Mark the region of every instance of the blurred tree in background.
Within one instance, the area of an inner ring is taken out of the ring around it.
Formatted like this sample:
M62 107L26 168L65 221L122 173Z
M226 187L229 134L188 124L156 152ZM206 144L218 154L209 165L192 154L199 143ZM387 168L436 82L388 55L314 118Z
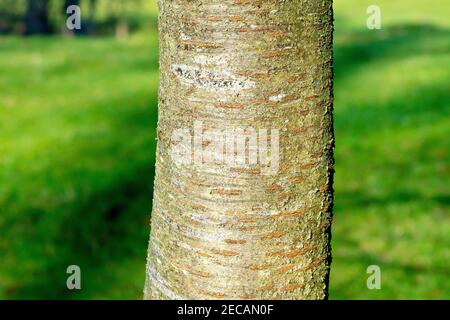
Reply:
M26 34L44 34L51 33L52 29L50 25L48 14L48 0L27 0L26 12L25 16Z
M120 38L127 37L129 33L141 29L150 19L151 13L147 10L149 1L139 0L123 0L119 1L97 0L0 0L0 34L15 34L22 35L45 34L72 34L72 32L66 28L65 22L67 18L67 8L72 5L77 5L81 7L82 29L75 32L76 34L91 35L110 35L114 34Z
M26 11L26 7L27 3L25 1L17 0L0 0L0 34L12 33L21 34L25 33L24 19Z

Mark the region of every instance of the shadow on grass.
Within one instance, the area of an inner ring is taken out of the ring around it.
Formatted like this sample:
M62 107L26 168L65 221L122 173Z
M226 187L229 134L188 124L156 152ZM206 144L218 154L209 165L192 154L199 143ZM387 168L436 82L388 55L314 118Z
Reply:
M404 58L410 55L440 53L449 52L450 48L448 40L450 36L450 30L430 25L404 25L400 26L389 27L374 31L369 30L356 32L348 32L342 42L335 45L334 52L335 81L339 81L343 77L350 76L354 71L380 59L385 60L399 58Z
M47 258L45 269L34 270L33 281L27 283L23 283L10 293L8 299L56 299L79 298L96 296L101 297L114 284L109 282L112 277L108 275L116 264L137 255L142 258L142 280L143 282L146 254L146 245L148 241L148 222L149 218L152 175L151 171L152 165L150 164L145 168L138 170L137 176L147 178L133 181L125 179L119 182L120 188L112 185L110 190L103 190L94 194L76 209L71 211L61 224L60 228L61 232L55 239L57 248L55 254ZM75 291L71 292L66 287L66 280L68 276L65 272L66 268L73 264L80 265L82 273L82 291ZM137 201L147 205L138 207L140 211L128 205ZM134 292L124 292L124 298L134 297ZM90 291L87 296L82 292Z
M367 266L376 265L381 266L382 274L382 289L390 291L388 299L415 299L419 298L412 292L409 293L410 296L405 296L397 293L399 285L405 286L405 282L408 282L408 286L412 288L419 285L417 282L419 278L433 279L437 277L440 279L445 279L449 271L447 266L443 264L435 264L427 266L417 263L408 263L399 261L399 259L390 259L370 253L360 247L356 241L347 239L339 241L339 245L346 247L346 252L334 258L339 261L342 269L342 262L345 261L345 265L355 269L356 273L353 278L343 281L333 281L338 275L332 271L331 278L330 292L333 299L386 299L386 295L380 295L375 291L367 289L366 282L370 275L366 271ZM445 295L445 286L438 287L434 286L432 290L428 289L428 293L427 299L438 299ZM357 296L348 293L351 286L355 290L359 290L354 287L359 287L362 294Z
M46 257L40 260L44 263L33 270L33 276L23 283L18 278L15 286L5 289L8 299L56 299L99 298L108 296L108 291L115 286L119 286L123 291L123 298L135 298L140 294L141 288L137 289L126 282L133 282L125 278L118 284L116 272L127 261L135 259L142 261L140 270L130 270L130 278L136 278L136 272L140 272L143 285L149 229L154 170L155 139L150 139L145 151L140 151L140 158L117 160L121 163L118 172L104 173L94 176L108 183L97 184L91 193L82 194L59 210L54 219L58 232L49 232L47 240L54 248L54 252L46 253ZM136 133L150 137L154 136L156 117L156 100L152 100L152 105L147 107L130 105L128 110L119 118L110 114L104 115L111 118L111 124L119 130L131 125ZM79 265L82 273L82 291L69 291L66 286L67 277L66 268L73 264ZM123 148L119 144L131 143L134 137L123 137L115 142L118 150ZM106 157L124 157L112 149ZM90 157L88 148L81 146L81 151L86 152L83 157ZM34 217L45 216L48 212L35 212ZM34 243L34 249L43 254L44 250ZM91 173L86 173L86 179L92 179ZM127 123L134 118L135 124ZM121 105L120 100L113 103ZM151 121L153 127L147 127ZM142 158L142 153L149 155Z
M74 205L59 224L60 233L54 236L55 252L45 260L46 265L44 269L35 270L32 282L22 283L9 294L8 298L33 299L59 299L85 297L84 291L88 290L87 297L97 296L102 297L109 287L115 285L108 280L114 278L107 274L124 260L139 256L142 261L142 282L144 275L150 216L154 161L141 164L139 167L130 168L126 176L121 177L107 189L98 190L82 202ZM83 290L79 292L66 290L66 280L68 276L65 272L67 267L73 264L80 265L82 272L82 280ZM124 298L135 297L135 292L124 292Z
M349 101L345 109L337 110L335 120L338 136L354 135L375 134L387 129L399 129L407 127L411 128L430 124L434 121L439 120L446 116L450 115L450 100L448 97L448 86L444 83L437 83L434 85L428 85L416 86L412 92L406 90L400 93L395 97L383 103L378 103L375 101L362 105Z
M397 260L387 259L370 253L359 247L359 242L347 238L341 242L341 245L345 245L348 248L352 248L345 254L345 258L349 260L350 262L364 266L368 266L374 264L378 264L382 263L383 268L400 270L404 272L409 274L420 273L433 273L445 275L448 273L448 267L445 265L434 265L429 267L418 264L407 263L397 262Z
M384 206L395 203L402 204L412 202L425 202L434 204L438 206L450 206L450 195L443 194L424 195L419 192L404 190L391 190L386 196L372 195L367 193L362 190L357 191L340 191L339 194L338 210L342 211L346 208L351 207L352 209L365 208L369 206Z
M393 225L383 227L370 225L369 218L365 230L387 230L378 234L378 238L365 238L366 245L389 240L389 231L397 224L402 225L405 219L411 219L411 212L430 217L430 213L425 208L442 209L442 216L450 203L449 191L442 188L438 171L443 174L449 173L446 168L437 168L445 159L445 140L444 122L450 111L447 84L434 80L430 72L426 81L417 82L416 86L409 84L409 90L402 88L401 77L398 77L399 90L389 99L377 100L377 92L370 91L370 82L354 84L352 89L367 93L367 97L356 102L347 97L336 108L336 162L340 169L348 170L343 176L337 175L335 211L339 220L335 225L333 254L335 258L335 269L358 278L347 280L332 270L331 283L332 297L358 298L371 296L365 286L367 276L365 268L372 264L382 264L384 270L395 274L396 279L387 280L388 286L396 287L395 281L403 281L402 288L411 288L411 297L417 289L414 278L423 277L429 286L440 291L436 294L423 291L421 298L445 297L445 285L440 285L436 279L444 279L449 269L437 261L446 259L439 253L429 252L429 265L423 265L403 257L396 250L378 255L368 251L364 245L353 239L358 232L353 233L352 228L356 228L356 215L363 220L371 214L376 214L380 221L389 215ZM350 32L339 35L339 41L335 46L335 82L343 81L339 88L341 92L349 89L343 80L378 62L396 62L417 55L438 55L450 53L449 30L427 25L407 25L387 28L377 31ZM415 232L429 236L431 245L444 252L441 242L432 240L436 233L431 222L429 226L415 225ZM412 239L402 238L402 242L409 245L410 252L420 254L424 249ZM406 298L404 289L401 294L394 289L382 292L378 297L387 298ZM410 140L409 148L394 145L402 138L407 146ZM392 215L392 204L399 204ZM387 133L379 138L379 132ZM350 292L359 294L351 297ZM341 177L348 177L350 181L345 180ZM420 70L425 75L427 70Z

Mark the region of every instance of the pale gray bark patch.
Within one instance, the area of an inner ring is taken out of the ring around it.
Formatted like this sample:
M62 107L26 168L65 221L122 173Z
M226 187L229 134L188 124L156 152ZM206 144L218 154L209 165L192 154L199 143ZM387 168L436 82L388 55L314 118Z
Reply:
M199 86L207 90L228 90L237 91L254 87L254 82L251 81L243 77L236 77L232 72L228 71L216 72L185 65L175 65L177 64L171 66L172 71L183 83L191 85Z

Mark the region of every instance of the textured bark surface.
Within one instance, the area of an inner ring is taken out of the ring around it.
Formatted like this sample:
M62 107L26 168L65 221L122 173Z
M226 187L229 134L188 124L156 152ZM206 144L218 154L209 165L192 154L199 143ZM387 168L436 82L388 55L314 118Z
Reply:
M333 150L334 142L332 123L332 0L160 0L160 86L157 161L151 231L144 298L149 299L323 299L327 297L330 260L330 234L332 203ZM240 128L267 129L270 134L257 137L271 145L269 154L273 164L277 151L280 163L271 174L264 173L261 162L231 165L220 162L201 164L197 161L181 164L174 161L171 151L174 145L173 132L185 127L185 134L193 144L192 157L196 160L206 160L194 150L199 144L206 148L210 140L195 138L195 133ZM279 133L279 149L274 148L273 133Z

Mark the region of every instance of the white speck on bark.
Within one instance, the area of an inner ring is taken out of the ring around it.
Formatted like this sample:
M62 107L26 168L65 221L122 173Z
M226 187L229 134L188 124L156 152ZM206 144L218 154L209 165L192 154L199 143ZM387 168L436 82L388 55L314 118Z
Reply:
M286 98L286 94L280 94L272 96L269 99L269 101L274 102L278 102L282 101L285 96Z
M255 83L247 78L234 75L231 71L225 70L221 72L217 72L190 66L174 64L171 67L172 72L180 79L182 83L201 87L209 91L238 91L254 87Z

